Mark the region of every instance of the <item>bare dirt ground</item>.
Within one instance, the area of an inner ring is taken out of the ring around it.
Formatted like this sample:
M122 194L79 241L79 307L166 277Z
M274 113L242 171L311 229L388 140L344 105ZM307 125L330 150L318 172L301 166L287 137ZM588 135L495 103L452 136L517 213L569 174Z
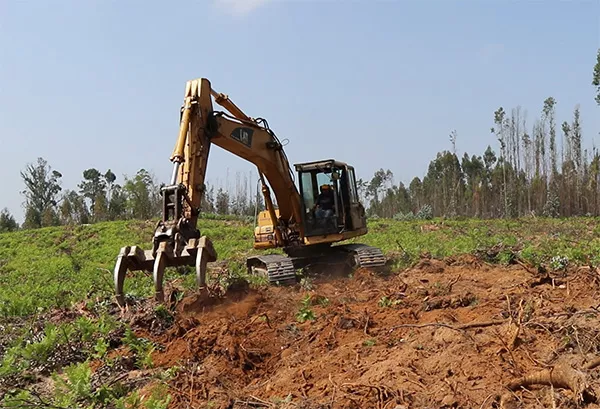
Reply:
M367 408L396 409L421 408L597 408L596 396L600 397L600 382L595 360L600 354L598 295L600 276L596 270L583 267L549 274L518 263L507 267L492 266L471 256L454 259L438 260L424 258L415 266L404 271L383 276L366 271L357 271L350 277L315 277L308 285L293 287L273 287L253 289L243 284L231 287L223 297L215 298L206 294L186 297L175 306L175 320L170 325L154 327L133 309L127 313L138 335L149 338L161 346L152 356L154 366L160 369L179 366L176 377L170 381L169 392L174 396L169 408ZM299 312L309 320L298 321Z

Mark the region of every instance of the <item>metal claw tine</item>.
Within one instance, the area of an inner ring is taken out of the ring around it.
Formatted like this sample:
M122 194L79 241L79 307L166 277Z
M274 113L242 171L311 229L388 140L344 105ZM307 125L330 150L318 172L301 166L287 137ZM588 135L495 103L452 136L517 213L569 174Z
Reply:
M196 275L197 287L200 288L204 287L206 284L206 269L207 263L206 250L202 248L198 248L196 259Z
M153 276L155 288L155 300L161 303L164 302L164 296L163 283L164 273L166 265L166 256L163 251L159 251L156 256L154 264L153 272Z
M129 248L123 248L117 259L114 270L114 279L116 298L117 304L121 307L125 307L124 286L124 282L128 267L128 263L126 258L126 254Z

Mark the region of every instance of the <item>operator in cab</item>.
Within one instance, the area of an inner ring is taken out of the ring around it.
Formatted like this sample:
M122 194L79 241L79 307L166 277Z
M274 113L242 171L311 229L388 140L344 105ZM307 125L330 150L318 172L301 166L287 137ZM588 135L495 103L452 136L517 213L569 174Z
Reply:
M324 184L320 186L320 193L315 203L315 207L316 209L315 214L317 218L325 218L333 216L334 202L334 196L332 188L328 184Z

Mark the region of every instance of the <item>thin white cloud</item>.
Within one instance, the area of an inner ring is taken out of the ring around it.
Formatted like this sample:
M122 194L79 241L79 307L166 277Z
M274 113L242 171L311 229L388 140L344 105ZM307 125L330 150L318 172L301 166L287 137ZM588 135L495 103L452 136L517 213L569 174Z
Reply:
M237 15L245 15L250 13L263 6L272 0L214 0L214 2L218 8L220 8L232 14Z

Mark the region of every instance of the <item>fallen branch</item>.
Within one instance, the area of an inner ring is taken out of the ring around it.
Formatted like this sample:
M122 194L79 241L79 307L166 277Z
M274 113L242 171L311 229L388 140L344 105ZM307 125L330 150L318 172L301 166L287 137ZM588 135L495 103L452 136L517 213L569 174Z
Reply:
M388 332L391 333L396 329L403 328L413 328L436 327L441 327L448 328L453 330L460 331L472 328L479 328L492 326L496 325L500 325L505 322L501 320L492 320L494 321L474 322L468 323L455 326L443 323L436 323L414 324L401 324L390 328Z

